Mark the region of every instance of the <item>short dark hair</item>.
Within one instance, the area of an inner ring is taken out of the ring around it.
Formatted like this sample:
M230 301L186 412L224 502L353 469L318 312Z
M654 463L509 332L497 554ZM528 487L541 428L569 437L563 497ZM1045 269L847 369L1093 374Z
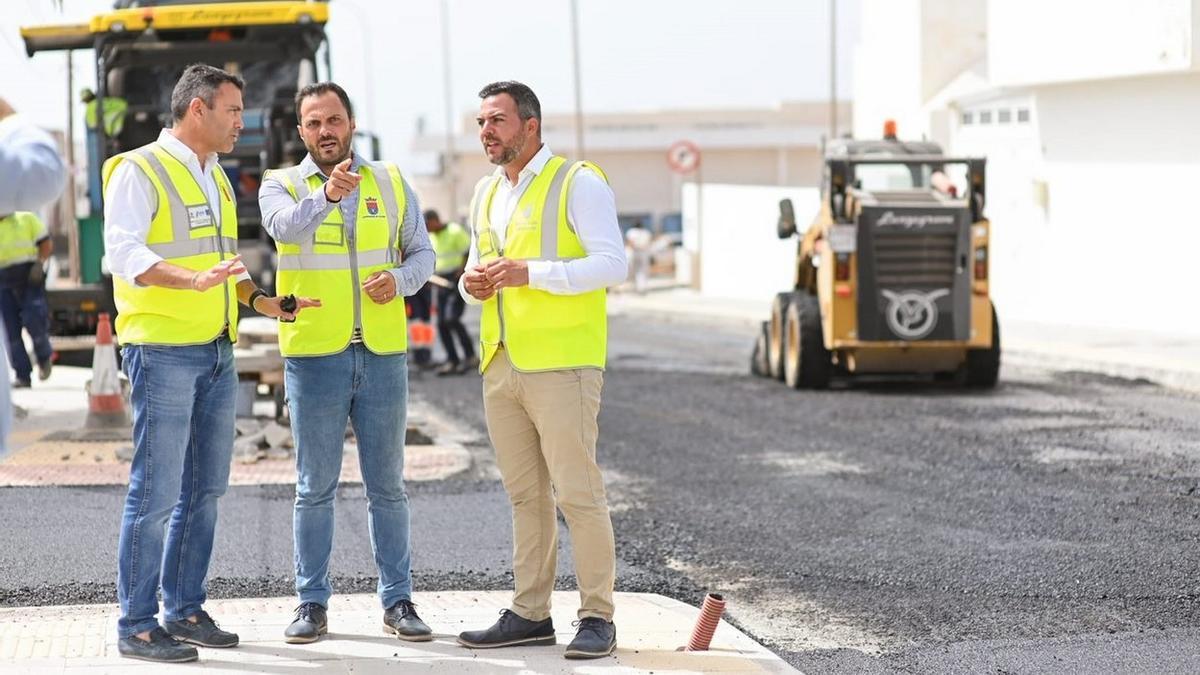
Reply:
M441 222L440 214L434 209L428 209L423 214L423 218L425 221L434 220Z
M216 91L225 83L233 84L240 91L244 89L244 82L242 77L203 63L197 63L188 66L181 75L172 92L171 99L171 111L175 122L184 119L191 102L195 98L201 99L210 110L214 107Z
M350 119L354 119L354 114L351 102L345 90L339 85L333 82L319 82L307 85L298 91L295 98L295 110L298 123L302 122L301 117L301 103L303 99L310 97L318 97L330 92L336 93L345 108Z
M516 103L520 120L537 119L540 125L542 119L540 102L531 88L521 82L513 81L499 81L486 85L479 93L479 97L483 99L503 93L510 95Z

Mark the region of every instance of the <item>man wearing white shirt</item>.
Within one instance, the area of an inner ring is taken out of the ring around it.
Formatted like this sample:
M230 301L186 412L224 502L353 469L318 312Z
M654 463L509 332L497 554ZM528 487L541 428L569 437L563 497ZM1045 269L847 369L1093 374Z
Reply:
M256 288L237 256L237 220L232 186L217 162L217 153L231 151L242 127L242 78L199 63L186 69L170 96L174 127L163 130L156 142L110 158L103 167L105 191L105 245L114 280L118 340L122 346L123 366L132 386L134 452L118 547L119 653L125 657L161 662L193 661L198 657L194 646L234 647L239 636L220 629L204 610L205 584L217 517L217 501L227 488L234 433L236 377L232 351L240 302L267 316L293 319L297 310L283 311L280 300ZM156 619L161 588L165 629ZM316 301L300 298L298 308L319 305Z
M481 367L486 418L499 470L513 509L515 597L493 627L459 634L459 643L470 648L556 644L549 606L556 572L556 507L563 512L571 537L581 601L577 635L565 651L566 658L594 658L611 655L616 643L612 596L615 573L614 540L603 480L596 460L597 424L606 354L605 288L623 282L627 268L613 193L599 167L554 156L540 141L541 106L531 88L517 82L496 82L480 91L480 140L496 171L478 183L472 205L472 248L459 286L468 303L481 304Z

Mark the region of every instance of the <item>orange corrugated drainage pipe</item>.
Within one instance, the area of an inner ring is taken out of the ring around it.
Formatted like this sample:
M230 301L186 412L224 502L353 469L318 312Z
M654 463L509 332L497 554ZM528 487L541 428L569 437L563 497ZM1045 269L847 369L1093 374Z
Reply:
M723 614L726 604L725 600L721 594L709 593L705 597L696 623L686 649L688 651L704 651L708 650L714 633Z

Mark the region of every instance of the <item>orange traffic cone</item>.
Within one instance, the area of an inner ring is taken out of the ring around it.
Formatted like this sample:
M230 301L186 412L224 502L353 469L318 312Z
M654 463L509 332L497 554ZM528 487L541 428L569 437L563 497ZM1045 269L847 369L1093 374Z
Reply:
M88 384L89 409L85 424L85 429L124 429L129 427L130 423L121 389L111 326L108 313L99 313L93 360L92 377Z

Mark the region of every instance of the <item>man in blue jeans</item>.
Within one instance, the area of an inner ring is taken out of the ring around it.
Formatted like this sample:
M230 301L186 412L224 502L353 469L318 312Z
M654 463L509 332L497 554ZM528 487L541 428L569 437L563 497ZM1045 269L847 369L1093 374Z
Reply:
M34 349L40 380L46 380L51 372L52 347L49 338L49 319L45 288L44 263L52 252L52 243L45 225L34 212L18 212L7 216L0 215L0 309L6 330L10 360L16 376L13 388L27 388L31 386L32 364L26 351L22 337L22 328L29 333Z
M242 127L242 79L219 69L199 64L187 67L170 96L174 127L162 130L157 141L110 159L104 166L105 244L114 283L118 337L123 349L123 367L132 385L134 451L118 546L119 653L124 657L161 662L194 661L198 655L194 646L234 647L239 636L220 629L204 610L206 577L213 544L218 499L227 488L234 435L236 376L232 351L240 301L267 316L293 319L298 308L283 311L282 300L256 288L236 254L237 219L232 189L217 161L217 152L230 152ZM159 589L162 593L164 626L157 621ZM317 302L302 297L297 307L317 306Z
M333 538L335 494L339 479L348 418L353 427L368 505L370 533L379 576L378 591L384 609L383 629L406 641L432 640L432 633L413 607L408 501L403 481L407 388L405 296L414 294L432 275L434 257L415 196L392 163L364 161L353 152L354 118L350 101L342 87L326 81L304 87L295 97L299 134L309 152L298 166L268 173L260 187L259 200L264 226L276 242L279 255L277 282L279 293L322 297L322 306L278 327L280 350L285 358L285 383L296 450L298 475L294 516L295 571L299 605L284 638L291 643L313 642L329 630L326 612L332 592L329 566Z

